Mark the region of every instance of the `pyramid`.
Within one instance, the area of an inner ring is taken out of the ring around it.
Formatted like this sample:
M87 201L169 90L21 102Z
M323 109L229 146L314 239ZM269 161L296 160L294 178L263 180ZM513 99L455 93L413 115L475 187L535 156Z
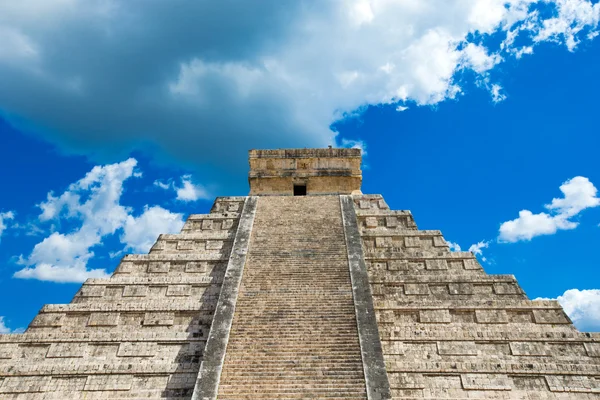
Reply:
M391 211L382 196L361 194L360 149L319 149L250 150L249 197L217 197L209 214L191 214L179 234L161 234L148 254L125 256L109 279L87 279L70 304L46 304L23 334L0 335L0 399L271 399L600 399L600 334L579 332L556 301L529 300L512 275L487 275L471 252L451 252L439 230L418 230L410 211Z

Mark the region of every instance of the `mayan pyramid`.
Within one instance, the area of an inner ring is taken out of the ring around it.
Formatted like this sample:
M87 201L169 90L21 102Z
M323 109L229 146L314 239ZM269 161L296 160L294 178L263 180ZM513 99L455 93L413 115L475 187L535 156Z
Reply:
M410 211L391 211L381 195L361 194L361 153L357 149L250 150L250 196L217 198L209 215L190 215L180 234L162 234L148 254L125 256L110 279L88 279L70 303L45 305L23 334L0 335L0 399L139 399L158 398L203 400L282 399L600 399L600 334L579 333L556 301L530 301L512 275L487 275L471 252L451 252L439 230L418 230Z

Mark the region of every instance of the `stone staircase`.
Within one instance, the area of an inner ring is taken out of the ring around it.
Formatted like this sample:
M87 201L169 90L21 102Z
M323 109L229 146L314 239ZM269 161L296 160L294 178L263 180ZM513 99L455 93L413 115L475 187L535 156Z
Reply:
M244 271L220 382L218 398L222 400L249 399L367 399L365 383L340 206L339 196L296 197L260 197L251 237L247 262Z

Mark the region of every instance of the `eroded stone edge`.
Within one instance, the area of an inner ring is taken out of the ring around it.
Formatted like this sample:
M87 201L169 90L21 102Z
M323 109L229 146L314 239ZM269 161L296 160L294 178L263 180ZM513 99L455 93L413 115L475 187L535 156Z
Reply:
M234 315L236 303L246 261L251 233L257 207L258 197L254 196L248 196L245 201L226 271L222 285L200 369L191 400L213 400L217 398L219 383Z
M356 215L351 195L340 195L340 202L345 236L357 323L368 400L387 400L392 398L391 391L384 360L383 354L368 276L362 247L362 243Z

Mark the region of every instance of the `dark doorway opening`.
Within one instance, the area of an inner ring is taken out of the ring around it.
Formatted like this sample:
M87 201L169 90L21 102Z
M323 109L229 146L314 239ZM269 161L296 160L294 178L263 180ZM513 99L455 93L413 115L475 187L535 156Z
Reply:
M306 185L294 185L293 188L293 192L294 196L306 196L307 194Z

